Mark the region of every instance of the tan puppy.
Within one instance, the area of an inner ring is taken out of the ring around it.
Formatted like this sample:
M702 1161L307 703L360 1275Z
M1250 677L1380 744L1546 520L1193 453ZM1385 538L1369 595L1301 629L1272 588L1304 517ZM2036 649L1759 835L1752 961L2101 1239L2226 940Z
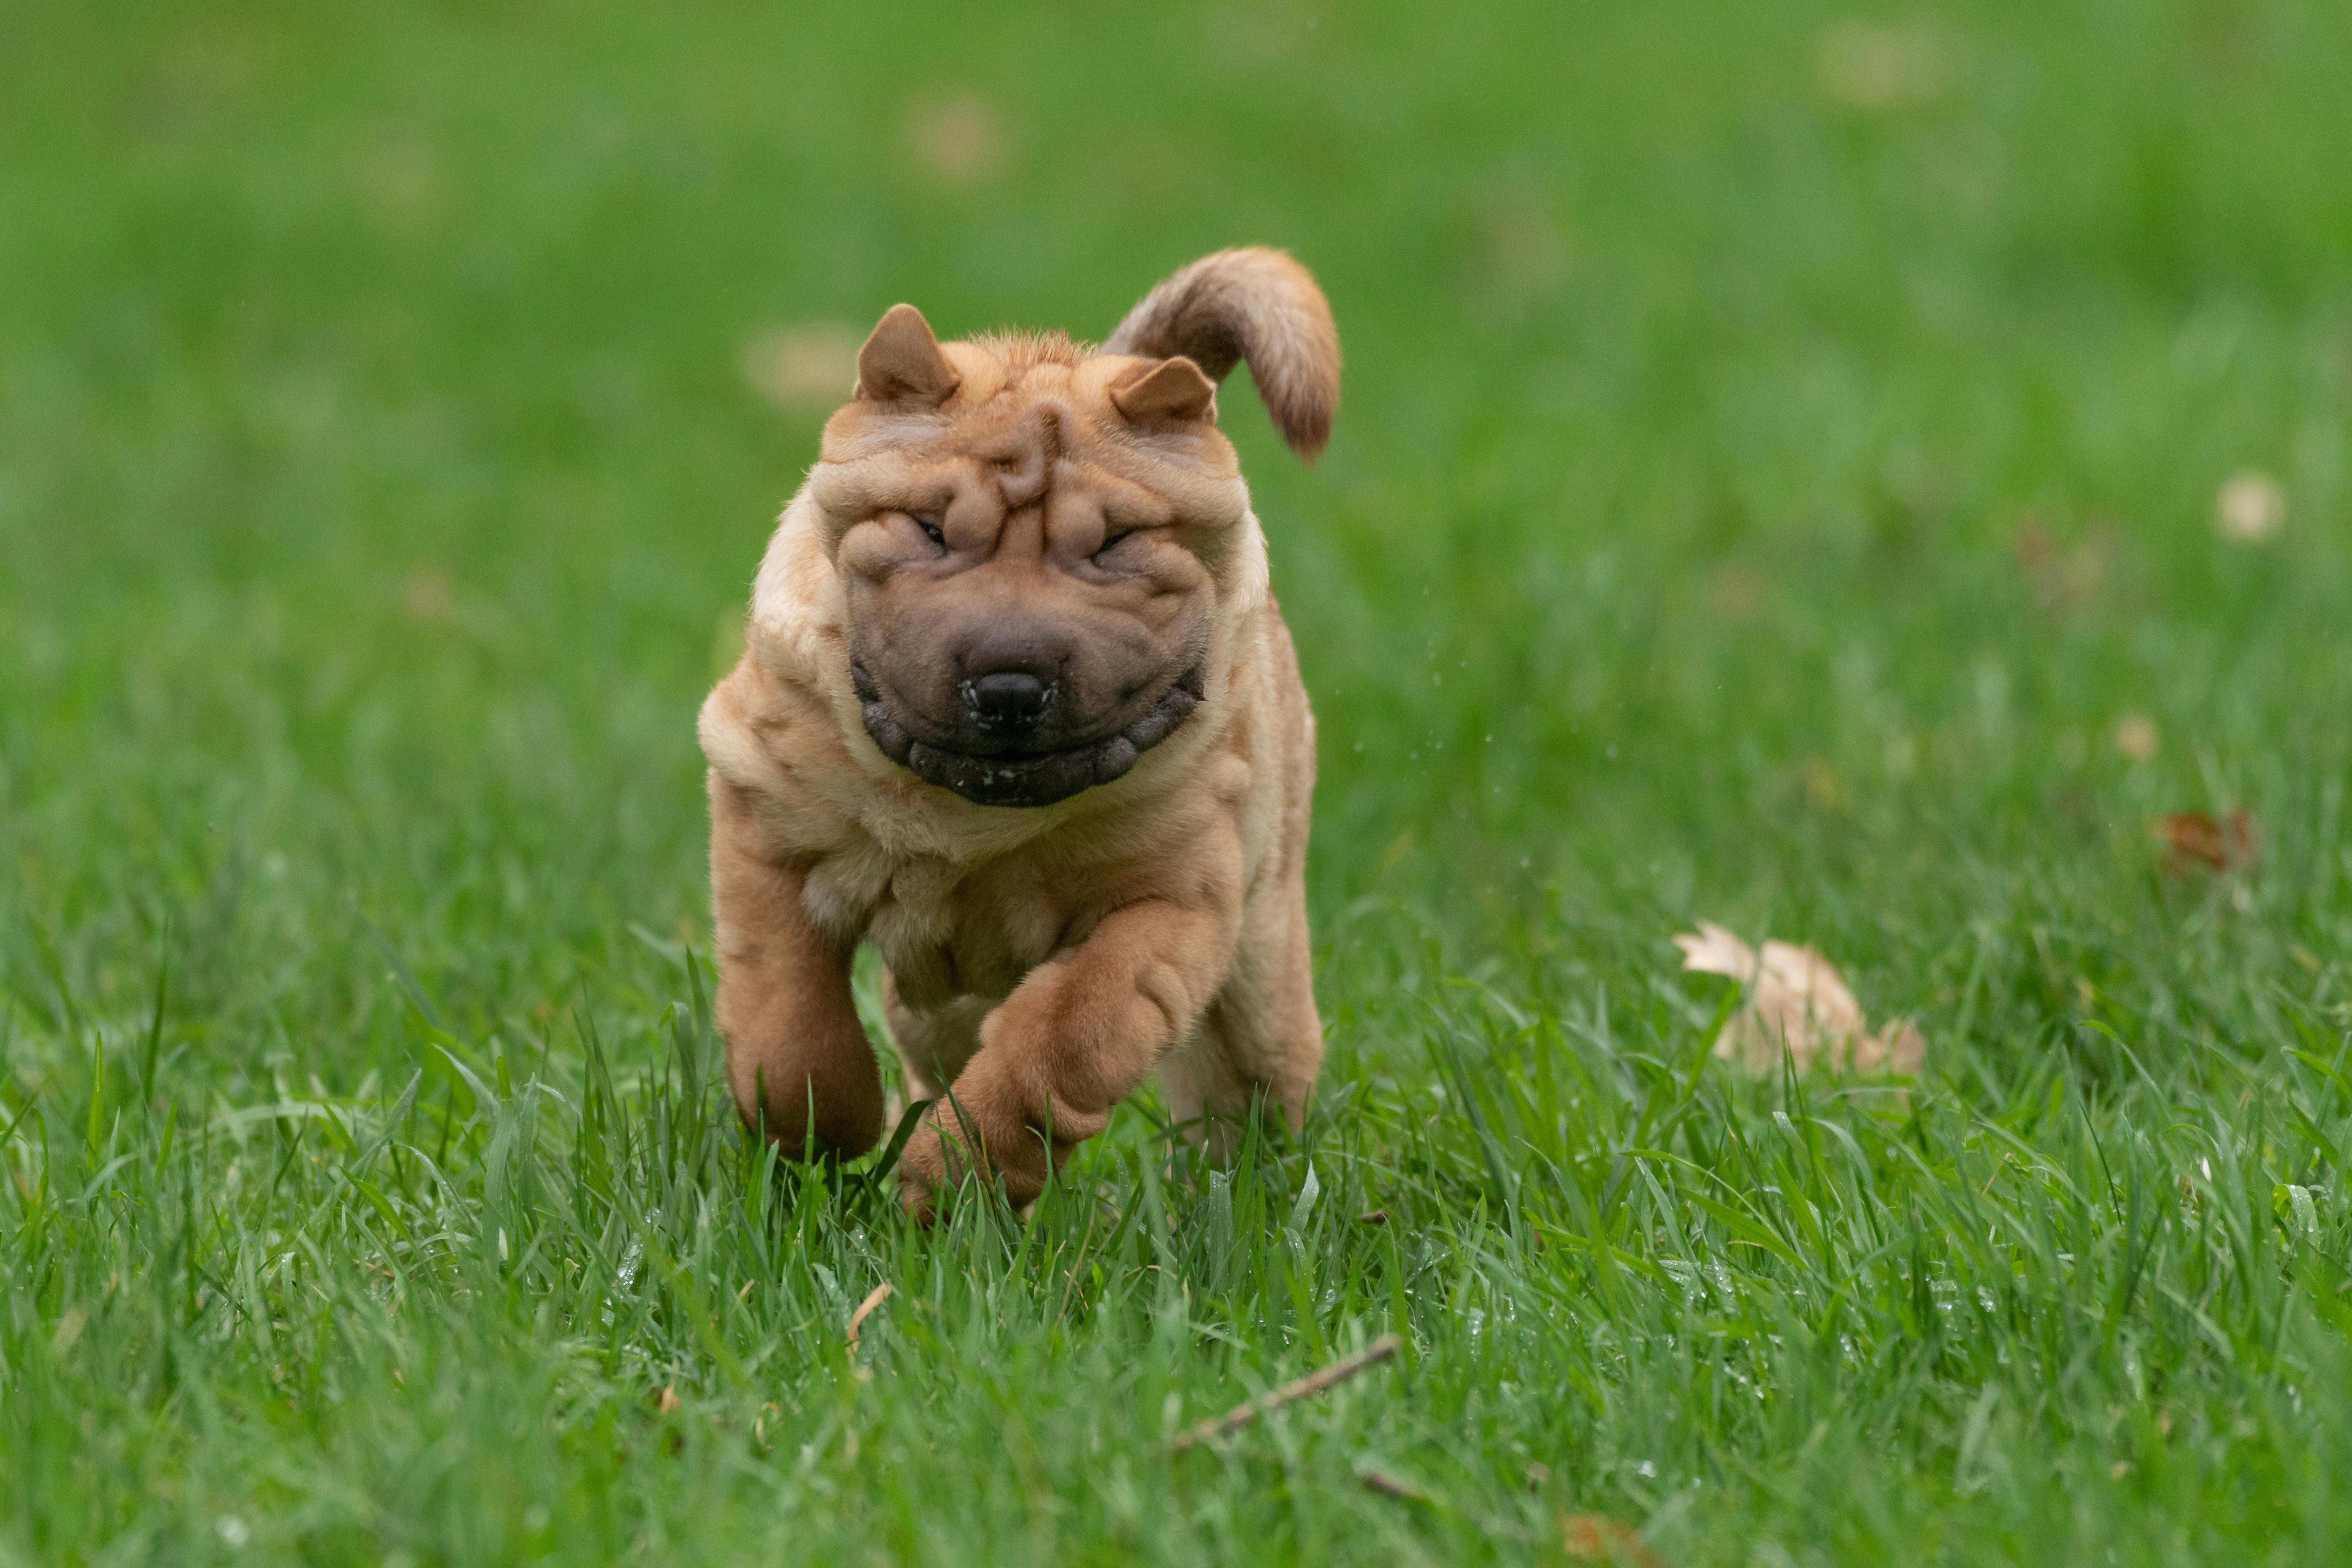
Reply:
M1315 730L1234 452L1215 426L1214 383L1244 359L1288 443L1310 461L1326 441L1338 396L1338 342L1327 303L1307 272L1282 252L1252 247L1205 257L1153 290L1098 352L1056 334L939 342L912 306L889 310L861 351L854 398L827 422L819 461L783 514L757 575L746 652L699 715L712 812L711 868L720 974L717 1010L738 1107L788 1152L862 1153L881 1133L884 1092L849 985L855 946L871 941L888 967L886 1014L909 1082L932 1106L899 1166L911 1209L976 1163L1025 1204L1058 1162L1157 1068L1172 1112L1222 1147L1234 1119L1261 1095L1299 1124L1322 1057L1303 894Z

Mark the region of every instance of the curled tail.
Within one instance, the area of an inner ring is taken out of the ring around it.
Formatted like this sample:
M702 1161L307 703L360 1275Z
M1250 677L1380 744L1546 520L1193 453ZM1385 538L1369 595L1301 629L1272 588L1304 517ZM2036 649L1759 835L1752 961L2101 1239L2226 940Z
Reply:
M1213 379L1221 382L1238 362L1247 361L1262 399L1288 445L1310 464L1327 444L1339 399L1339 352L1335 323L1323 294L1306 268L1282 250L1254 246L1215 252L1187 266L1159 285L1129 311L1104 345L1105 352L1156 358L1190 357Z

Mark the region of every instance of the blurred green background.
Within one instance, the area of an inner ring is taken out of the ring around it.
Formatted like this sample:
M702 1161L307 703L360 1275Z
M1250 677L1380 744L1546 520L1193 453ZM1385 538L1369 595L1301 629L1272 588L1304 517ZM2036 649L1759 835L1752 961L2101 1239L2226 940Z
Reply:
M791 8L13 7L0 195L5 802L19 904L95 963L180 903L266 878L274 894L215 910L236 1004L367 985L332 958L346 897L414 913L469 1004L488 1011L565 994L627 920L672 935L703 920L691 719L773 515L811 456L831 381L791 361L913 299L948 332L1043 323L1098 334L1159 275L1227 242L1288 245L1326 281L1349 355L1338 445L1312 474L1287 458L1246 398L1227 400L1325 728L1318 900L1424 896L1477 932L1549 887L1621 880L1662 900L1809 921L1820 900L1947 931L2033 860L2086 858L2103 880L2146 814L2312 785L2345 737L2351 193L2328 152L2352 143L2343 18L2324 7L2194 4L1850 15L1802 6L1499 7L1459 19L1415 7L832 12ZM2290 521L2267 549L2230 549L2212 527L2218 487L2246 468L2276 477ZM2155 721L2159 755L2136 773L2111 743L2124 713Z
M1225 244L1287 246L1326 285L1348 355L1336 440L1311 472L1284 452L1248 395L1224 398L1323 728L1312 888L1337 1086L1432 1082L1407 995L1471 984L1529 1007L1714 1005L1664 940L1700 915L1821 945L1878 1016L1917 1016L1943 1091L1999 1109L2083 1017L2140 1042L2335 1053L2345 1031L2352 881L2342 810L2352 727L2352 40L2342 5L2246 0L1991 1L1864 11L1809 4L876 6L0 3L0 1125L79 1142L95 1040L136 1052L168 957L167 1074L189 1118L296 1096L392 1095L421 1048L393 955L460 1040L576 1062L567 1016L600 1014L630 1071L709 928L695 705L727 659L765 532L807 462L856 338L894 300L916 301L944 336L1017 323L1100 336L1156 278ZM2166 868L2153 816L2249 808L2263 858L2220 879ZM34 1272L11 1299L22 1345L52 1343L67 1287ZM126 1492L80 1547L91 1561L139 1508ZM24 1491L10 1551L49 1556Z

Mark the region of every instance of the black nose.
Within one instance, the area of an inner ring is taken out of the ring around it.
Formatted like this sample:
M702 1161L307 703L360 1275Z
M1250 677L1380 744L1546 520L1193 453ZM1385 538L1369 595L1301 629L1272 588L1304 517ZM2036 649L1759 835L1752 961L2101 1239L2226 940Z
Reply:
M973 716L985 726L1034 723L1044 715L1055 699L1056 688L1029 672L1015 670L985 674L964 683L963 697Z

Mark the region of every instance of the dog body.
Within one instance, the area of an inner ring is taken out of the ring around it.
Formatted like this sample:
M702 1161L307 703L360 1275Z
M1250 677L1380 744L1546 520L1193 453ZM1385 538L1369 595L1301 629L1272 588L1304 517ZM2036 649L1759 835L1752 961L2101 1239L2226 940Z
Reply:
M909 306L887 314L861 355L857 394L828 424L818 465L784 512L757 576L744 658L709 696L698 726L709 769L712 879L720 972L718 1014L738 1108L788 1152L861 1153L883 1129L880 1079L850 994L850 960L859 941L872 942L887 967L885 1014L912 1089L935 1099L899 1165L910 1207L972 1165L996 1173L1019 1203L1155 1068L1172 1113L1218 1141L1259 1096L1299 1123L1322 1056L1303 894L1315 731L1288 635L1268 588L1265 543L1229 445L1215 428L1213 382L1244 358L1294 447L1318 450L1337 401L1338 353L1327 307L1305 271L1278 252L1243 249L1196 262L1146 298L1101 352L1052 335L938 343Z

